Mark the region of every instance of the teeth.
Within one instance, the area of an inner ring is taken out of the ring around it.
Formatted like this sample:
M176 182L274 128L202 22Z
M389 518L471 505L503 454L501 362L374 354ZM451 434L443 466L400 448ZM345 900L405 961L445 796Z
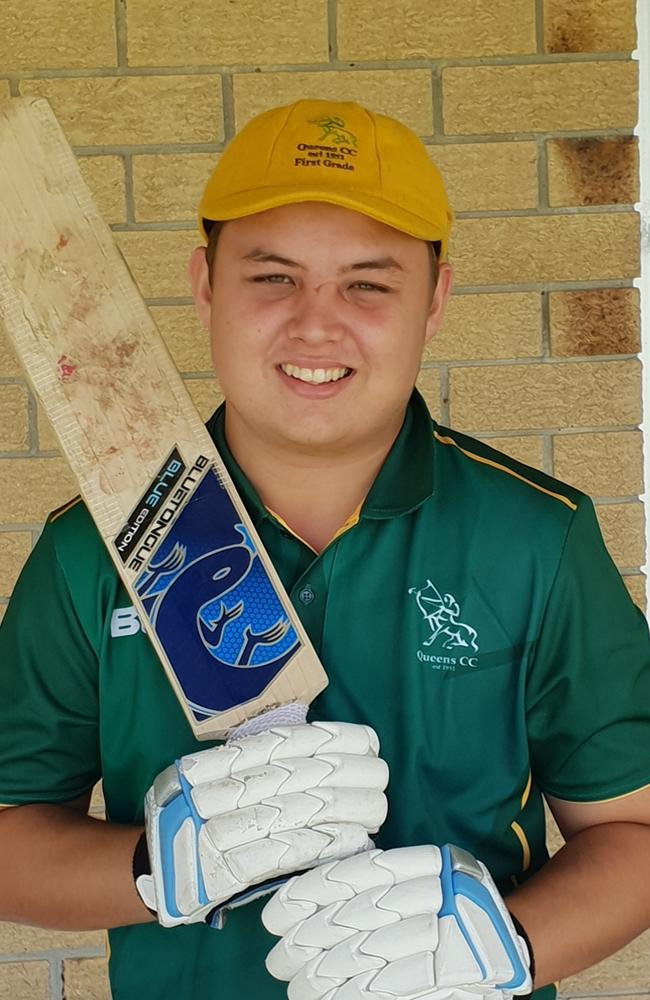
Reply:
M350 369L346 368L330 368L326 369L320 368L314 369L300 368L291 364L282 364L281 369L288 375L301 381L313 384L320 384L339 380L349 373Z

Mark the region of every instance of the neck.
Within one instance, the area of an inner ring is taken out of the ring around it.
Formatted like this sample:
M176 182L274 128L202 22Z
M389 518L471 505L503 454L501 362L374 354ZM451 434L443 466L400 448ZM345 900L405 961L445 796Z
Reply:
M364 449L336 454L293 453L283 448L274 449L267 441L263 447L256 447L239 432L232 433L226 414L226 436L233 455L266 507L283 520L292 531L318 552L326 546L346 520L362 503L370 489L400 429L388 438Z

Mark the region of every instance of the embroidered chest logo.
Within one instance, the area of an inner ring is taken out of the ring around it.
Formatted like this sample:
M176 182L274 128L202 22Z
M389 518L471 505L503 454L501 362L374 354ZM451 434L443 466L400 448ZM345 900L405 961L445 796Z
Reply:
M424 587L411 587L408 592L414 599L430 631L430 635L421 643L431 651L429 653L419 649L417 655L420 661L430 663L433 668L455 671L456 666L467 667L476 667L480 664L476 655L479 651L477 630L470 625L460 620L461 608L454 595L449 593L441 594L429 578Z

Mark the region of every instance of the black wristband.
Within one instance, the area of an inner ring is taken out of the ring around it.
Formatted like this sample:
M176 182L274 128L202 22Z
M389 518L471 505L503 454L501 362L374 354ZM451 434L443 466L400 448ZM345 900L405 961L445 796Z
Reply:
M152 915L157 916L156 911L147 906L137 888L137 880L140 875L151 875L152 869L145 832L143 831L138 840L135 847L132 862L132 872L134 884L138 896Z
M534 992L535 970L535 960L533 948L525 928L514 914L510 911L510 916L517 932L523 939L527 947L529 955L529 967ZM532 992L529 994L521 996L521 1000L527 1000L527 997L532 996Z

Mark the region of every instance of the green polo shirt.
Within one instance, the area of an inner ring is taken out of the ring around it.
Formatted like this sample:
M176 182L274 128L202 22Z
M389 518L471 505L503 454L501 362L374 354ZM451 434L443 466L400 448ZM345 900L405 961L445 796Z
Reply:
M505 893L537 871L546 859L542 792L573 801L598 801L628 794L650 783L650 665L647 627L604 548L591 503L584 495L471 439L433 424L419 394L413 394L402 429L358 514L318 555L266 510L228 452L220 409L208 425L331 680L312 707L312 717L370 723L378 732L390 772L388 817L376 841L382 847L451 841L482 858ZM179 755L210 745L196 743L82 502L51 516L18 582L0 632L0 803L61 802L80 796L102 776L109 819L123 823L142 822L142 799L154 776ZM266 974L263 959L274 942L259 923L260 901L232 913L221 932L200 925L170 929L147 925L112 930L110 968L114 1000L192 1000L199 996L255 996L263 1000L285 1000L287 987Z

